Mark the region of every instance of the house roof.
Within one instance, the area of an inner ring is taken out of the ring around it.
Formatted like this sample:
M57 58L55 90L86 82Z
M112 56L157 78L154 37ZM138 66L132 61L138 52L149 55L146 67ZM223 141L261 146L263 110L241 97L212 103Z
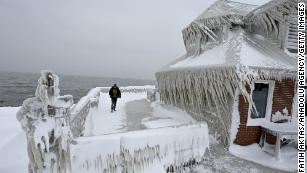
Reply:
M246 33L241 29L231 32L229 36L227 41L201 53L200 55L196 56L189 56L184 58L169 65L168 68L173 70L177 69L186 68L200 67L204 68L209 67L234 66L238 66L248 67L254 69L264 69L296 71L297 63L295 59L269 43L265 39L259 35L253 35Z
M195 53L195 43L198 39L203 38L209 37L213 40L217 40L219 39L212 30L224 25L239 24L243 24L244 17L258 6L253 5L236 2L231 1L227 0L218 0L212 5L208 8L199 16L194 20L185 28L182 31L183 38L187 52L191 52Z
M220 40L221 35L214 32L223 26L233 24L240 24L238 25L248 24L246 25L252 24L257 27L258 31L263 33L270 34L274 40L270 40L275 44L275 42L279 44L278 46L282 45L281 41L278 40L280 35L283 30L280 30L275 21L285 24L292 20L288 17L297 13L297 3L299 0L272 0L263 5L259 6L241 3L228 0L218 0L212 5L208 8L199 16L194 20L185 28L182 30L183 40L188 54L192 55L192 54L196 55L201 53L200 45L208 42L208 40L213 40L215 41ZM307 2L307 0L301 0L303 2Z
M256 8L247 14L244 20L245 23L252 23L260 28L261 28L267 33L272 32L272 30L275 34L276 39L280 34L280 30L276 25L276 20L280 23L288 23L292 20L290 16L294 15L295 17L297 14L297 3L299 2L303 2L307 3L307 0L272 0L267 3L263 5Z
M207 18L217 17L231 15L239 15L244 16L246 15L257 7L256 5L246 4L232 1L226 0L218 0L212 5L208 8L199 16L194 20L201 20Z
M297 8L297 3L300 2L307 2L306 0L272 0L256 8L249 13L248 16L253 15L258 15L262 13L266 13L270 11L278 12L276 11L278 11L286 13L291 13L291 8ZM273 14L272 12L271 14Z

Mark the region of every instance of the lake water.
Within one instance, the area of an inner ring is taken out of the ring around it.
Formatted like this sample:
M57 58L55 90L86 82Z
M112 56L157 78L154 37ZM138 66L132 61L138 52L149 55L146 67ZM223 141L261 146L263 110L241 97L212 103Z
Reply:
M0 72L0 107L9 106L21 106L23 101L27 98L34 97L35 92L37 84L40 74L21 73L9 72ZM77 76L59 75L60 79L60 85L61 95L69 94L73 95L75 104L83 95L84 97L90 89L96 87L109 87L116 83L119 87L124 86L150 85L152 86L155 82L150 80L128 79L113 78L91 77Z

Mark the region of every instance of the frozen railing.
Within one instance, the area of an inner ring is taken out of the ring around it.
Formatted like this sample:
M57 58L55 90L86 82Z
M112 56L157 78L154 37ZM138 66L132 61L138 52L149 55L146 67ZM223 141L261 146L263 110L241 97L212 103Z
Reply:
M27 150L29 162L27 172L32 173L40 173L53 172L54 169L58 172L66 172L71 170L70 153L70 144L72 140L69 124L69 111L73 103L73 97L70 95L61 96L59 88L59 77L50 71L44 70L41 73L35 93L35 97L29 98L25 100L16 115L17 120L19 121L23 130L25 131L27 140Z
M90 90L88 94L80 99L78 103L71 108L70 115L70 127L73 134L74 138L81 136L83 136L83 132L85 128L85 125L86 119L91 109L95 107L97 108L99 103L100 89L98 88L94 88Z
M132 86L120 87L121 92L132 93L134 93L147 92L148 90L155 89L155 86L151 85L145 85L143 86ZM100 92L107 93L109 92L110 87L96 87L100 89Z
M70 127L73 134L74 138L76 138L80 136L83 136L83 132L85 128L85 125L86 119L89 114L91 109L93 108L97 108L99 103L100 92L101 93L108 93L110 88L111 87L97 87L92 89L91 89L88 94L80 99L78 103L73 106L70 110ZM156 86L147 85L145 86L134 86L120 87L121 92L131 93L135 93L146 92L149 90L153 90Z
M72 171L83 172L96 172L111 173L132 172L136 173L175 172L179 172L193 167L202 161L205 153L209 146L208 128L206 123L198 123L198 124L178 126L138 131L90 137L83 137L76 139L78 145L73 145L71 151L73 160Z

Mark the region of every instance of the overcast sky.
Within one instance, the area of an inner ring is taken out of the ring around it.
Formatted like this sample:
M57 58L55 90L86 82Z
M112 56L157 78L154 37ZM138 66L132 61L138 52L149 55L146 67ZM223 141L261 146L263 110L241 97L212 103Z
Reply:
M214 2L214 0L0 0L0 71L38 72L42 69L49 69L61 74L67 74L91 76L133 78L153 79L155 71L164 65L174 60L185 53L181 32L182 29ZM254 1L250 0L240 0L240 1L260 4L269 0Z

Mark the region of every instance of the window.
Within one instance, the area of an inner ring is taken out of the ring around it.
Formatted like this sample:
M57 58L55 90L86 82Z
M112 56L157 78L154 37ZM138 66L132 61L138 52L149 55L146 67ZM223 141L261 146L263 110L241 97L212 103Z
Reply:
M269 90L269 84L261 83L255 83L253 92L252 97L254 103L254 107L252 107L251 114L251 118L265 118L266 111L267 107L267 102Z
M270 121L271 117L273 98L273 94L275 85L275 81L273 80L256 80L252 82L251 91L251 97L254 106L253 107L251 103L249 106L248 117L247 125L250 126L259 126L264 118L266 121Z

